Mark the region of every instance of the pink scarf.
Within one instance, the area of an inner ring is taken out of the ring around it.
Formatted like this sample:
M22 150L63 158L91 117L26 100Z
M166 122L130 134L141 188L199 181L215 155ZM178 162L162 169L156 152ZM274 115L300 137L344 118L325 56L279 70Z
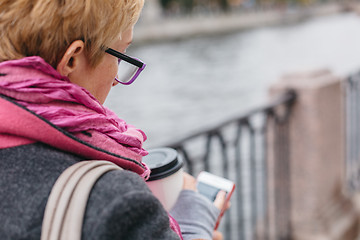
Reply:
M141 161L141 157L148 153L141 147L147 136L140 130L135 128L116 116L113 112L103 106L85 89L75 84L72 84L67 77L62 76L51 66L40 57L34 56L16 60L6 61L0 63L0 93L13 99L30 110L41 116L57 126L69 132L84 141L96 146L117 154L123 155L125 149L128 155L138 161Z

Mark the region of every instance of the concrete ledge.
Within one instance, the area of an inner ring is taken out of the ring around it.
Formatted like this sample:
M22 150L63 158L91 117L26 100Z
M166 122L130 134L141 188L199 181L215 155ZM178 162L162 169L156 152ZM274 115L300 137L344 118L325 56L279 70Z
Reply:
M140 19L134 30L134 43L142 43L184 39L196 36L204 36L228 33L231 32L245 30L251 28L268 26L286 23L286 24L300 21L312 17L334 14L343 11L343 5L339 4L327 4L321 6L282 11L278 10L255 11L246 13L234 13L226 15L200 16L176 18L164 18L146 19L146 17Z

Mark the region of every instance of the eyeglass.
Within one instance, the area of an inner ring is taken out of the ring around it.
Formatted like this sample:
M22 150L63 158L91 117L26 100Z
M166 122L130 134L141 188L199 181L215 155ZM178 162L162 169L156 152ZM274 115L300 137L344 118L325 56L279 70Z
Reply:
M105 52L118 58L118 72L116 77L115 78L116 81L122 84L127 85L128 85L134 82L144 68L145 68L146 64L140 60L136 58L131 57L115 50L110 48L106 48Z

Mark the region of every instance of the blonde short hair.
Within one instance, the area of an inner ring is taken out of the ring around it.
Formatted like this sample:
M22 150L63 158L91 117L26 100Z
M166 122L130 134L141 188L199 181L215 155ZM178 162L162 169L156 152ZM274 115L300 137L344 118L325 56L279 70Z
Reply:
M70 44L76 40L83 40L85 44L86 53L92 66L96 66L104 55L104 48L117 38L121 37L122 33L134 25L138 19L145 0L1 0L0 5L0 62L8 60L17 59L28 56L39 56L43 58L54 67L56 66Z

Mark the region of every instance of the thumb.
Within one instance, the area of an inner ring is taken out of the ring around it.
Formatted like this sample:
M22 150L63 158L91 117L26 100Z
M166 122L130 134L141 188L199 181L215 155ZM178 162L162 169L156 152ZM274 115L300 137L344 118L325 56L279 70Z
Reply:
M221 210L223 207L225 203L226 197L226 192L224 191L219 191L217 195L215 201L214 199L214 204L217 208Z

